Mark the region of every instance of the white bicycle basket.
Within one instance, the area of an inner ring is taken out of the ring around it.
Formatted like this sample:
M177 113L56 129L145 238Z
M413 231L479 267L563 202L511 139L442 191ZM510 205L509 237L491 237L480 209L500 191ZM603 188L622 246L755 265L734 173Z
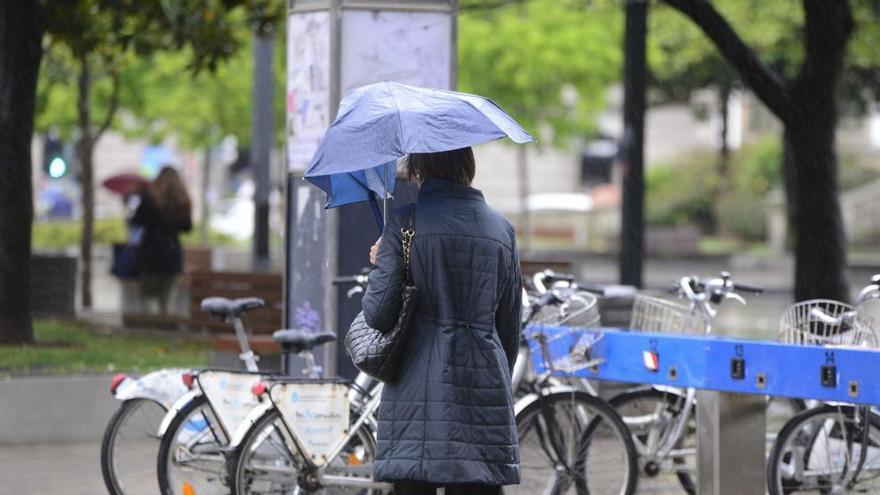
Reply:
M549 305L541 308L532 321L537 325L558 326L562 325L583 328L599 327L600 317L598 309L598 300L596 296L586 292L563 289L557 289L563 302L557 305Z
M780 322L779 333L780 342L799 345L826 345L872 347L878 347L878 337L873 326L873 318L852 306L838 301L823 299L803 301L790 306L783 312Z
M664 299L637 293L634 299L629 328L635 331L672 333L681 334L703 334L710 323L706 317L685 305Z

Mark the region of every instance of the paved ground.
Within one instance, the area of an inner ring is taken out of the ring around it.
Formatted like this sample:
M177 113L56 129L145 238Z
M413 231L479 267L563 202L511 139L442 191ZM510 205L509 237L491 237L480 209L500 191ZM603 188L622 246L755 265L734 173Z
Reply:
M99 460L100 454L100 443L74 443L70 444L50 445L0 446L0 495L98 495L106 492L101 476Z

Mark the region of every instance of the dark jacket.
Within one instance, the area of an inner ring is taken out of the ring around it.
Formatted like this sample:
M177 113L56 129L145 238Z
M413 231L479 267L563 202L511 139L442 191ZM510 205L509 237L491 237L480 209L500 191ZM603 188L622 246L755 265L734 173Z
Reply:
M378 417L378 449L374 475L381 480L417 480L435 483L480 483L496 485L515 484L520 480L518 442L509 376L517 354L520 332L521 278L513 228L507 220L486 205L481 191L444 180L428 179L420 188L416 210L415 237L413 242L412 279L420 291L419 304L410 331L397 383L385 385ZM362 304L367 323L380 331L393 328L399 312L404 274L400 230L413 206L409 206L392 212Z
M140 273L149 274L166 274L173 275L182 272L183 256L182 249L179 239L181 232L192 230L191 220L187 218L182 222L170 222L166 220L153 199L149 194L144 194L139 205L130 221L131 224L143 227L143 233L136 257L136 262Z

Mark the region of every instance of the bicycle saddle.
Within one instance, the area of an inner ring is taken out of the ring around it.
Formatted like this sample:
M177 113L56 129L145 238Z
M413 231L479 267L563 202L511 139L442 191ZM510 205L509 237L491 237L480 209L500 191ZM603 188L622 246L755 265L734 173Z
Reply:
M223 318L236 317L240 316L242 313L265 306L265 302L261 299L252 297L248 298L230 299L219 297L212 297L201 300L201 310L210 313L214 316Z
M314 332L297 329L282 329L273 333L273 340L282 346L283 349L298 353L306 350L310 351L315 347L336 340L336 335L331 332Z

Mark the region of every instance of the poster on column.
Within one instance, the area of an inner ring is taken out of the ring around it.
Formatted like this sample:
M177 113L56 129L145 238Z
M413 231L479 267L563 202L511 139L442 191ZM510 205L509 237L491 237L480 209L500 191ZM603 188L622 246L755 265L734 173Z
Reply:
M291 171L304 171L333 117L330 113L330 21L329 12L293 13L289 16L287 58L287 98L288 164Z
M387 80L419 86L443 89L450 89L452 34L451 16L447 13L437 12L408 12L394 11L380 12L361 10L345 11L342 24L341 86L344 93L358 86Z

